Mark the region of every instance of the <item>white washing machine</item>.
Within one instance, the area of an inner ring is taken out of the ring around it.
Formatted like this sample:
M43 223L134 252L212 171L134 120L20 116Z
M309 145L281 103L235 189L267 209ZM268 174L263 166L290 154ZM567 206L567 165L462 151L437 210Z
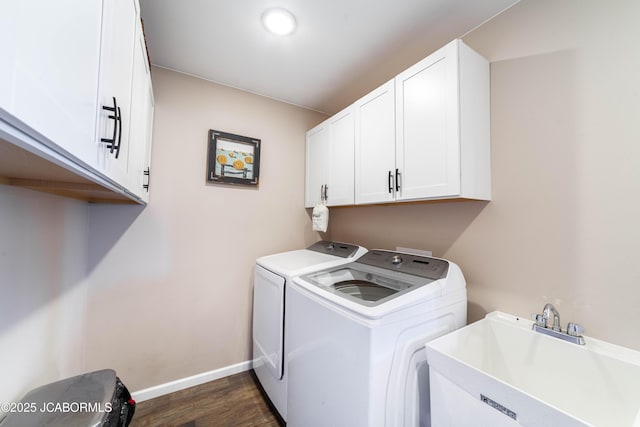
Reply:
M287 301L288 420L288 427L325 427L430 426L428 369L424 345L428 341L463 326L466 322L466 285L462 272L456 264L446 260L373 249L355 262L298 277L293 280Z
M267 256L257 259L254 280L253 307L253 369L262 387L283 420L287 421L287 370L285 360L285 350L287 338L285 331L285 307L290 281L295 276L350 263L366 253L366 249L360 246L338 242L320 241L307 248Z

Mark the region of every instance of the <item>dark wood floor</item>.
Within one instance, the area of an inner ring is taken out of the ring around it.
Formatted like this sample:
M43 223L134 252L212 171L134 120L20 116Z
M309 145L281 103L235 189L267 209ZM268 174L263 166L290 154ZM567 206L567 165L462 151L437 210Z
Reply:
M137 404L135 414L131 423L131 427L155 426L180 427L232 427L239 426L282 427L280 421L264 398L251 371L248 371L149 400Z

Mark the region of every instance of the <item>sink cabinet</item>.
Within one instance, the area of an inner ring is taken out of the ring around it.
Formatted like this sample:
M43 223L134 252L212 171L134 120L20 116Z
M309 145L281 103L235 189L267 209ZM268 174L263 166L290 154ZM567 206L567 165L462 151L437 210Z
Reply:
M640 410L640 352L585 336L585 345L579 345L531 330L534 322L525 318L499 312L491 312L483 319L425 344L428 367L431 404L431 425L464 427L487 426L505 427L518 426L548 426L579 427L638 426Z
M349 107L307 132L306 137L305 205L305 207L312 207L319 203L326 196L326 206L352 205L354 201L354 158L355 120L354 107Z

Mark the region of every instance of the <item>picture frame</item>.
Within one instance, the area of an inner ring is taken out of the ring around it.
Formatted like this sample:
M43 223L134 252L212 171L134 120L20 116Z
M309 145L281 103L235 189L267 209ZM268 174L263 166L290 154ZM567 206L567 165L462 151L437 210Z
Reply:
M207 181L214 183L233 184L257 186L259 181L260 157L260 150L261 140L254 138L239 135L211 129L208 135L208 158Z

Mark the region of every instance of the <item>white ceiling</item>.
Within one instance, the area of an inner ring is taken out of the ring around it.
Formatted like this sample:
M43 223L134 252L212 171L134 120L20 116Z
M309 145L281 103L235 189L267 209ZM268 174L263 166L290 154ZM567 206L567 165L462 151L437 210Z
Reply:
M156 65L308 108L333 114L454 38L460 37L518 1L514 0L140 0L151 62ZM261 23L261 14L270 7L284 7L296 16L298 27L291 36L276 36L266 32Z

